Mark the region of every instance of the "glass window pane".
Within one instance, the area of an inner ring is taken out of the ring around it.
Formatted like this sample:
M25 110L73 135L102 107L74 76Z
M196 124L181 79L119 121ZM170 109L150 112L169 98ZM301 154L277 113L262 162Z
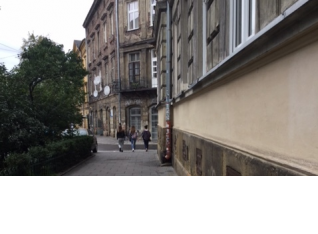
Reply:
M235 19L236 23L235 28L235 46L236 46L240 45L242 41L241 42L242 32L242 0L235 0L236 4L235 11L236 15Z
M132 14L129 14L129 29L133 29L133 21Z
M249 10L248 8L248 15L249 13L248 18L249 22L248 23L248 36L251 36L253 33L253 7L254 7L253 0L249 0L248 6Z
M139 14L137 11L135 14L134 12L135 24L135 28L139 28Z

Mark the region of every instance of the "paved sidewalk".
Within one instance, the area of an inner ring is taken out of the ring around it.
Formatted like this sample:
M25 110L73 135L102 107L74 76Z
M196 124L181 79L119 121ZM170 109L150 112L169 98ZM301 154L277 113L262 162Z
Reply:
M173 167L161 167L157 154L157 150L150 150L146 153L145 150L138 149L133 152L130 150L126 150L122 153L118 151L110 150L101 150L97 153L91 158L86 161L82 164L65 174L65 176L177 176L176 172L174 171ZM103 145L117 145L117 140L109 137L100 137L99 135L98 139L99 148Z

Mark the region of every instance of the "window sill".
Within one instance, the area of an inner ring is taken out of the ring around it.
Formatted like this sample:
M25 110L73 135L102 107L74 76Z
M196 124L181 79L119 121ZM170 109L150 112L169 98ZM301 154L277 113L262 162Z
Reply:
M127 32L131 32L139 30L141 28L137 28L133 29L127 29Z

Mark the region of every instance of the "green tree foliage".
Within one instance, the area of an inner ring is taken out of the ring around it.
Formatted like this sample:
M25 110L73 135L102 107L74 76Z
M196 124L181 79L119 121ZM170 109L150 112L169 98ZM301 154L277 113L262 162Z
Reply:
M83 78L87 73L82 64L82 60L73 52L64 53L62 45L59 45L45 37L36 37L29 35L29 41L24 41L24 49L20 56L20 64L9 73L2 64L0 67L0 122L1 126L0 133L0 153L3 159L9 152L26 152L30 146L34 146L45 143L62 130L68 127L70 123L81 123L82 117L78 109L84 100L83 83Z
M83 77L88 73L83 69L82 60L73 52L64 53L62 45L58 45L47 38L41 38L40 42L30 46L21 53L21 62L19 70L19 75L23 77L24 83L28 87L30 100L36 113L36 117L43 123L52 130L56 131L67 128L70 122L81 123L82 117L79 113L79 107L84 102L83 81Z
M27 98L27 89L14 78L14 74L7 71L2 64L0 67L0 167L4 158L8 153L13 151L20 152L26 151L30 145L37 144L42 137L44 125L32 115L33 111L30 106L30 103Z
M27 49L31 46L33 46L37 44L44 38L43 36L39 36L29 33L28 32L28 37L26 40L24 37L23 42L21 49L23 50Z

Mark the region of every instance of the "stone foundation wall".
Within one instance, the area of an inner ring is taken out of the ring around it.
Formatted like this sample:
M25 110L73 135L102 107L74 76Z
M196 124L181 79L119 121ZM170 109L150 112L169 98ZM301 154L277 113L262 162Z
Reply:
M298 170L289 166L266 160L256 156L236 150L228 146L221 145L211 141L174 129L173 132L173 147L172 160L173 166L178 175L187 176L228 176L232 175L253 176L285 176L310 175L310 173ZM165 129L158 127L159 136L158 143L158 156L160 156L165 149Z

